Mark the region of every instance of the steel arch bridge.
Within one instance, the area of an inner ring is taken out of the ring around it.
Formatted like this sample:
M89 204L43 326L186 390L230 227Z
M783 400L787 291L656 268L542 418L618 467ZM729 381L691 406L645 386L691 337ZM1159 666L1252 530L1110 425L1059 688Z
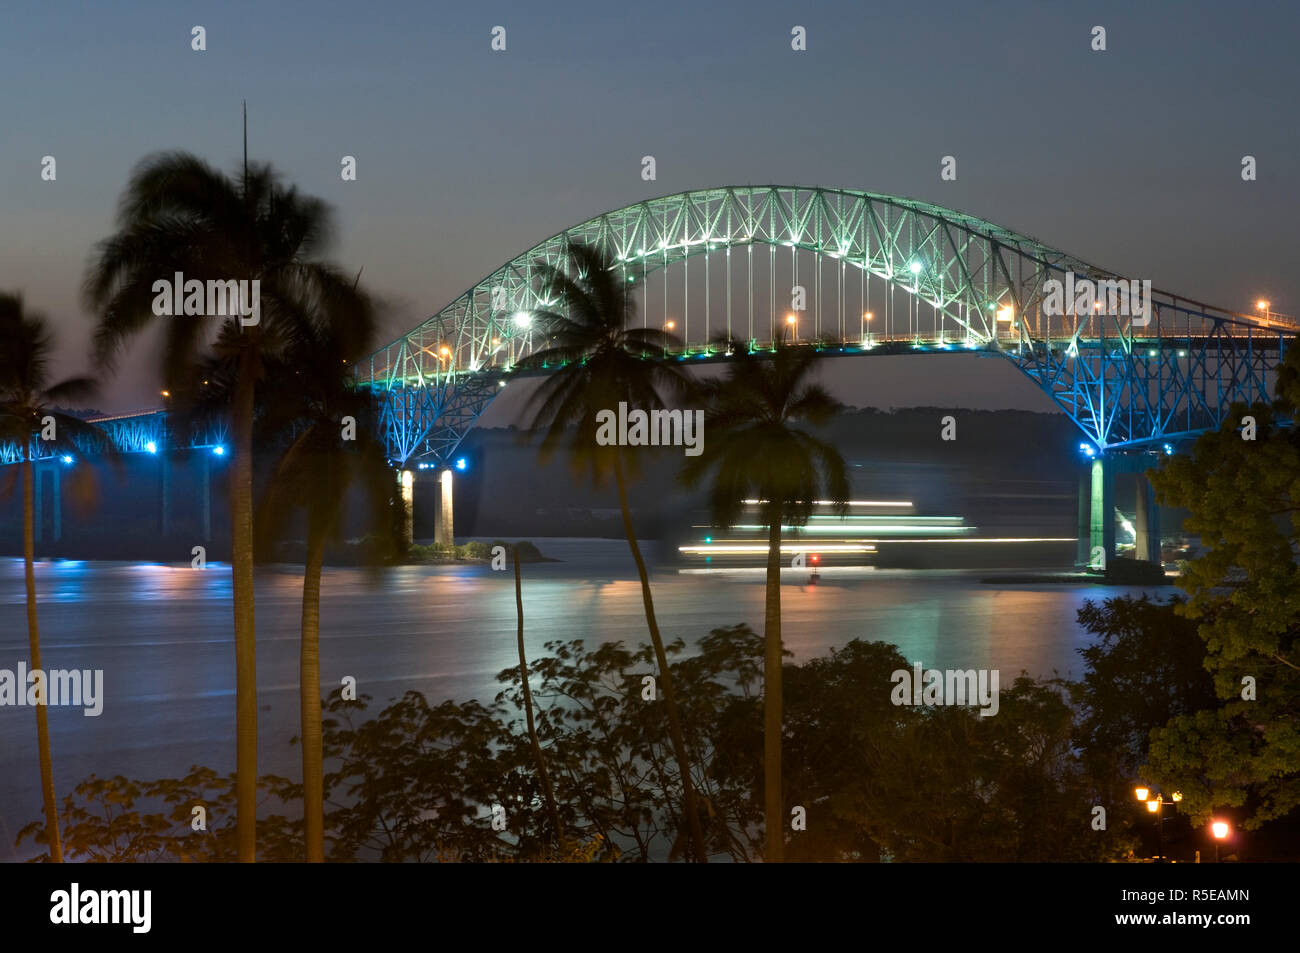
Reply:
M1145 322L1114 312L1115 299L1091 314L1051 306L1049 282L1086 279L1104 287L1123 278L1034 239L974 216L915 200L861 191L792 186L743 186L692 191L646 200L597 216L554 235L502 265L410 332L358 363L358 379L376 392L390 460L401 467L416 459L443 466L524 355L545 346L549 329L531 315L541 309L563 313L564 303L539 298L537 264L563 265L568 241L592 242L605 250L641 292L643 324L661 302L663 327L682 330L683 350L663 356L680 360L726 360L708 342L723 329L756 349L770 347L779 330L788 328L799 342L831 354L935 353L968 350L1008 359L1068 414L1097 452L1165 444L1217 426L1232 403L1269 400L1270 379L1296 329L1293 324L1220 309L1164 291L1152 290ZM797 285L816 304L788 304ZM896 293L902 291L907 322L899 316ZM828 269L834 289L821 293Z

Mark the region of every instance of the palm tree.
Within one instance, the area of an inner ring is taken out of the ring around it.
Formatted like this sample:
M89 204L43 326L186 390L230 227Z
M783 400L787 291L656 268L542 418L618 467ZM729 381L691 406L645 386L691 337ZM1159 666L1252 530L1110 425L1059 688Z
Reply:
M749 498L759 499L760 521L768 533L765 615L764 715L765 861L782 862L785 824L782 791L782 660L780 592L780 552L782 527L805 525L818 498L829 499L840 513L846 512L849 488L845 462L836 448L796 426L800 421L821 427L842 407L820 386L807 382L817 356L814 349L793 347L778 339L774 353L767 359L750 352L742 342L719 341L732 357L725 377L704 382L710 452L687 460L681 474L684 484L694 486L713 472L709 495L714 525L728 528L737 522Z
M693 382L678 368L654 359L681 342L662 330L634 327L636 283L599 248L571 242L566 251L573 273L541 261L534 266L540 277L540 300L563 302L568 314L542 310L533 312L533 323L549 336L548 345L518 363L521 370L557 366L543 381L533 396L536 407L529 430L545 432L539 448L544 463L565 443L575 477L588 472L597 488L614 476L625 534L639 575L645 614L659 669L673 750L683 785L683 808L692 838L695 861L706 862L707 856L671 674L656 618L647 570L633 526L626 492L627 479L637 471L639 461L616 446L600 446L596 439L598 411L617 409L620 402L647 411L665 406L661 394L683 395L692 392Z
M60 456L80 457L81 450L74 438L80 438L87 446L107 444L106 435L79 419L52 409L54 402L79 399L93 394L96 381L82 376L51 384L48 378L48 366L53 348L53 336L43 315L25 311L21 295L0 293L0 340L5 344L0 353L0 438L22 445L23 545L29 649L33 670L43 670L40 646L34 572L34 481L33 446L38 435L51 437L45 445ZM36 710L39 759L47 842L52 862L63 862L52 767L46 698L39 699Z
M349 489L359 486L370 509L372 526L393 527L388 510L399 501L383 447L372 435L373 405L369 393L356 387L351 370L358 356L367 352L374 332L373 312L364 296L361 310L350 311L321 306L314 326L301 327L284 361L270 364L262 395L263 416L259 423L269 437L289 435L288 445L277 462L259 513L258 526L262 540L274 539L284 531L288 518L298 507L306 510L307 536L301 616L300 665L300 707L306 861L324 861L323 756L319 643L321 577L326 545L342 537Z
M514 564L515 594L517 613L517 647L520 663L521 684L529 739L557 843L562 852L564 845L563 830L553 790L535 727L531 692L524 641L524 618L522 594L520 550L517 544L512 549L512 559Z
M100 364L109 369L128 340L159 322L164 327L163 378L176 406L183 407L195 397L195 366L201 355L216 354L228 369L231 383L229 407L233 457L230 490L236 682L236 786L238 858L246 863L256 860L257 724L253 556L252 436L255 390L264 373L264 361L284 351L301 325L309 324L319 300L345 301L358 295L347 277L320 257L329 246L332 214L325 202L297 194L269 165L246 162L240 177L227 177L191 154L165 153L146 158L134 171L120 203L116 233L99 244L86 276L84 290L88 305L99 317L94 343ZM153 310L155 281L170 280L179 271L187 281L260 281L260 322L245 326L233 315L157 318Z

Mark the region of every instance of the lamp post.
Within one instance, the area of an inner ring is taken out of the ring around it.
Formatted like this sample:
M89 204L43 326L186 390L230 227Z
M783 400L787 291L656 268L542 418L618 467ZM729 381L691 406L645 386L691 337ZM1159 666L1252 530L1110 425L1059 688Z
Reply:
M793 312L787 315L786 321L791 331L791 342L797 342L798 324L798 318Z
M870 343L868 327L873 318L873 313L869 311L863 313L862 318L862 337L863 345L866 346Z
M1231 831L1231 827L1227 822L1220 820L1214 820L1210 825L1211 833L1214 839L1215 847L1215 862L1220 863L1220 843L1230 835Z
M1163 794L1158 793L1154 799L1150 798L1151 792L1148 788L1139 786L1135 790L1136 799L1146 804L1148 812L1156 815L1158 835L1158 852L1157 859L1163 863L1166 859L1164 855L1163 826L1163 811L1166 803L1163 798ZM1171 802L1176 803L1182 801L1182 794L1176 791L1171 796Z
M671 320L666 320L663 326L663 329L666 334L671 334L675 327L675 321ZM664 350L664 357L668 356L667 340L665 341Z

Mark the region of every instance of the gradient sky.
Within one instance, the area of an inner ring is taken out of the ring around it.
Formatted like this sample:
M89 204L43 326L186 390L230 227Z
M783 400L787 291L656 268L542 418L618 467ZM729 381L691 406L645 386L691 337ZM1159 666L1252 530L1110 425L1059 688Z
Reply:
M1296 227L1300 217L1300 131L1297 127L1299 5L1295 3L1149 2L1042 3L688 2L522 3L338 2L117 2L100 4L4 0L0 31L0 283L55 319L60 333L59 374L84 371L91 321L79 304L79 283L93 244L110 233L117 199L135 162L154 150L186 149L229 171L240 157L240 101L249 100L249 156L272 161L294 184L336 206L340 238L332 257L397 303L385 338L397 337L504 262L566 226L651 196L720 185L778 183L864 189L914 197L982 216L1122 274L1149 277L1157 287L1241 311L1262 295L1287 314L1300 312ZM1008 363L967 357L871 359L869 373L832 367L825 374L839 396L855 404L1051 407ZM143 341L96 405L123 411L156 404L158 381ZM341 182L338 162L345 153L358 157L358 181ZM1258 157L1258 182L1242 183L1239 164L1246 153ZM490 29L499 23L508 30L508 52L490 51ZM808 52L791 52L790 29L798 23L808 30ZM957 157L958 181L939 181L940 156ZM641 181L641 155L656 156L658 181ZM1091 52L1090 29L1106 26L1108 51ZM190 50L190 28L206 27L208 51ZM58 181L41 181L40 159L56 156ZM953 360L950 373L934 374L936 360Z

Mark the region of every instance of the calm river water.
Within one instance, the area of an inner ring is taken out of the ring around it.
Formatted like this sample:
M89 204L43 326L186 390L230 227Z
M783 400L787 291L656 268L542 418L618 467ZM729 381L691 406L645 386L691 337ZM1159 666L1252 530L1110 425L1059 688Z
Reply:
M195 763L226 772L234 768L234 677L229 566L214 563L201 572L179 564L62 561L37 564L44 667L104 670L103 714L88 718L77 708L50 709L56 788L60 799L90 773L138 778L177 777ZM800 662L856 638L893 642L907 657L937 668L999 668L1005 684L1023 669L1033 675L1080 674L1077 649L1088 642L1075 617L1085 600L1140 590L1069 585L990 585L979 582L990 572L826 569L818 586L807 586L807 572L787 570L782 594L785 644ZM401 566L375 575L353 568L327 568L322 589L322 683L329 689L350 674L378 705L413 688L433 700L493 697L499 670L516 663L513 574L475 566ZM524 565L526 636L530 655L540 655L548 639L647 641L638 582L624 541L538 539L542 553L561 561ZM297 777L299 753L287 743L296 732L300 568L285 566L259 569L257 594L260 772ZM658 619L666 638L684 637L688 645L714 627L745 621L761 631L764 589L762 571L683 572L663 566L652 573ZM18 860L32 852L12 846L18 828L41 816L34 711L29 707L0 707L0 860ZM28 662L21 560L0 559L0 670Z

